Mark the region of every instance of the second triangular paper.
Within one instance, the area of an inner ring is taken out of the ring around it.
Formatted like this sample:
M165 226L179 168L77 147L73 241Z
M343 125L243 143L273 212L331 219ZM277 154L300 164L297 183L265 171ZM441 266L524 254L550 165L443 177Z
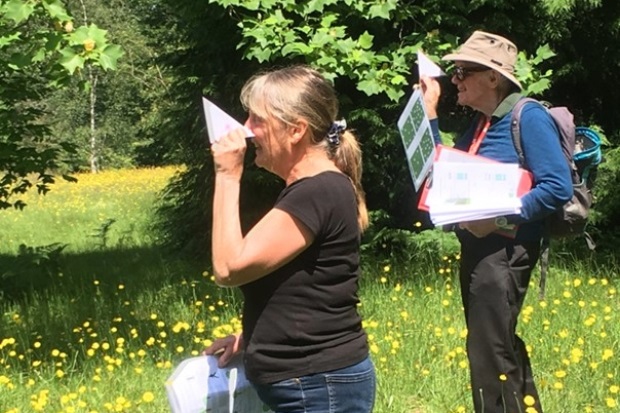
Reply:
M418 59L418 66L419 76L438 77L445 76L445 72L435 63L427 56L420 50L419 50L417 55Z

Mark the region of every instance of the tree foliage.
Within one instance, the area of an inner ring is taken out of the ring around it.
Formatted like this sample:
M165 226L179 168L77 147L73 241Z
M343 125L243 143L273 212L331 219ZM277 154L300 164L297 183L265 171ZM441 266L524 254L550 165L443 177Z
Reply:
M351 0L343 1L239 1L211 0L203 14L193 5L184 2L172 12L175 17L183 15L185 44L192 44L192 54L183 48L183 64L174 68L182 74L174 88L181 108L199 104L199 87L187 88L188 78L203 86L201 91L240 119L238 97L240 86L253 72L262 68L303 62L316 67L333 81L340 95L341 113L355 130L364 150L364 180L369 208L384 212L391 218L377 224L410 229L424 229L413 224L426 218L415 209L416 196L407 173L402 145L395 124L417 75L415 67L418 50L422 48L430 55L440 55L453 48L465 34L439 30L442 20L456 26L463 23L459 7L449 7L441 12L436 1L408 2ZM212 169L210 157L202 141L196 145L189 145L186 159L191 165L166 195L166 206L162 208L165 226L178 246L199 245L198 251L204 251L209 240ZM244 193L253 203L244 203L243 213L248 223L272 202L282 183L248 164ZM548 88L550 72L537 71L539 64L551 56L550 50L542 45L539 49L521 53L520 67L522 78L534 94ZM445 131L456 130L464 112L454 110L455 93L448 81L443 105L450 113L442 118ZM205 124L200 114L176 112L166 117L192 126L192 132ZM166 61L180 61L177 53ZM193 26L196 16L201 16L199 25ZM205 27L211 35L205 36Z
M148 15L157 2L146 0L137 0L130 2L119 0L108 0L104 2L93 0L67 0L67 6L80 24L87 25L93 22L106 28L111 41L122 45L125 53L114 72L104 71L100 67L92 66L81 72L68 87L47 96L46 101L52 112L50 118L53 140L58 141L68 140L76 146L76 153L71 159L70 168L74 170L92 169L89 159L95 155L98 168L116 168L149 165L160 165L166 162L180 162L173 148L162 148L156 140L162 116L160 112L166 105L175 104L167 96L170 81L169 74L156 59L167 47L164 39L160 44L158 33L149 32L148 27L140 22L141 18ZM97 89L90 88L85 90L80 85L85 79Z
M0 94L2 123L0 167L13 171L12 162L19 158L28 164L46 165L39 171L49 171L57 166L59 154L67 152L59 144L76 147L70 167L84 168L88 154L88 103L83 84L86 64L94 68L98 78L96 106L97 136L103 167L110 167L181 162L188 166L162 196L161 227L174 244L203 252L209 239L212 169L201 109L201 98L204 94L240 120L244 117L238 99L240 87L250 75L262 69L302 62L316 67L335 83L341 103L341 112L360 139L364 152L364 185L376 225L418 231L428 227L427 217L415 209L416 197L406 167L396 121L417 78L416 53L421 49L437 61L478 28L510 37L521 48L516 75L526 87L526 93L571 108L580 124L598 125L610 143L597 187L597 224L620 227L618 201L613 188L620 183L620 170L614 148L620 141L620 119L617 115L620 55L620 2L613 0L381 0L211 0L199 2L191 0L105 0L65 0L69 13L55 1L0 1L2 32L0 65L7 80ZM283 183L253 166L250 149L243 198L244 222L249 226L270 204ZM440 128L448 141L462 130L472 112L456 106L456 90L446 77L440 106ZM106 38L126 51L115 72L106 72L106 60L97 59L93 51L107 50L90 23L107 28ZM10 173L3 182L4 188L18 187ZM82 16L84 7L90 19L65 19L64 14ZM10 162L5 154L19 150L23 151ZM97 47L88 52L91 36Z
M18 0L0 1L0 71L3 85L0 89L0 175L0 208L14 207L23 208L24 202L14 195L23 193L35 185L41 194L49 190L48 185L54 181L53 171L57 169L63 156L73 151L72 146L62 142L51 144L46 139L49 135L49 128L43 121L45 110L41 103L46 93L67 84L71 75L88 64L99 66L104 70L113 70L121 53L119 46L108 43L105 31L94 26L74 28L71 17L60 0L45 0L35 2Z

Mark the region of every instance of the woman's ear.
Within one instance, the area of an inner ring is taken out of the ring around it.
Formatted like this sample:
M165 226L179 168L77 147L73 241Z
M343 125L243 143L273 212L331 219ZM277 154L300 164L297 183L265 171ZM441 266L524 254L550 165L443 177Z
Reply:
M306 134L308 130L308 122L304 119L298 119L294 124L290 126L292 143L295 144L301 141L301 140Z

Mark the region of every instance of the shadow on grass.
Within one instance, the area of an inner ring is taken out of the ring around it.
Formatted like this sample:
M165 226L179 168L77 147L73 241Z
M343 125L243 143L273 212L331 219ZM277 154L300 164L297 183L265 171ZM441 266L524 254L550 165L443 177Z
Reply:
M240 312L240 294L233 289L218 288L211 279L207 262L169 254L159 247L134 247L121 249L109 249L73 254L59 250L55 253L29 250L15 255L0 254L0 342L4 338L15 338L16 353L26 355L23 361L15 360L14 368L29 371L29 361L46 359L55 348L73 355L75 369L87 358L85 351L94 343L110 343L113 349L119 338L130 348L141 348L149 343L149 357L160 360L176 356L172 350L180 346L201 348L201 341L196 341L196 326L200 323L204 324L204 339L210 338L214 327ZM179 323L193 327L172 328Z
M193 260L168 253L160 247L139 247L103 249L78 253L65 252L63 244L56 243L47 246L21 249L16 255L0 254L0 275L1 279L0 290L3 300L17 303L32 296L44 296L48 293L61 293L71 296L77 296L96 287L101 295L112 295L118 293L119 288L129 290L135 288L156 290L164 285L204 278L203 273L210 267L207 260Z

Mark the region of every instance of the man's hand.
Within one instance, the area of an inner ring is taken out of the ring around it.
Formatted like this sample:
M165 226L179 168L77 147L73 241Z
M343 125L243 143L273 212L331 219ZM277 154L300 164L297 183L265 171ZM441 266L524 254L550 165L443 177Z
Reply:
M419 85L415 85L414 88L417 87L421 88L423 100L427 115L429 119L434 119L438 117L437 112L437 107L438 103L441 93L441 87L438 81L434 78L426 76L421 76Z

